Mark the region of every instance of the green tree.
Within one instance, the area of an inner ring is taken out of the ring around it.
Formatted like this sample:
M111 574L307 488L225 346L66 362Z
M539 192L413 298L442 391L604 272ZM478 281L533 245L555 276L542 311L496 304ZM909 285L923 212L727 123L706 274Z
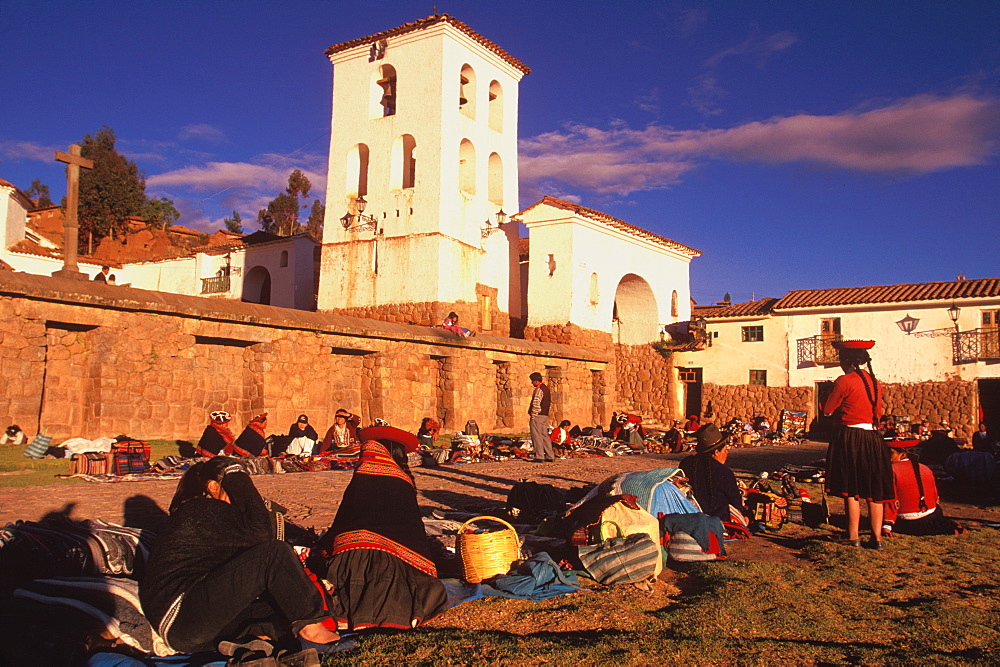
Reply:
M325 215L325 207L318 199L313 201L312 207L306 225L306 232L318 241L322 242L323 231Z
M79 194L79 207L80 239L86 239L86 252L92 252L94 243L107 236L115 238L127 230L127 222L130 217L143 215L146 203L145 190L145 177L135 164L115 149L116 138L113 130L105 125L94 135L86 135L81 144L81 155L94 161L93 169L81 171Z
M226 217L223 222L227 231L237 234L243 234L244 230L242 224L242 219L239 213L234 209L232 217Z
M23 193L34 202L36 208L45 208L53 205L50 195L49 187L41 182L39 179L34 179L31 184L30 188Z
M301 170L295 169L289 176L287 189L268 203L267 208L259 210L257 220L262 230L269 233L286 236L302 232L302 227L299 221L300 210L306 208L309 204L300 203L300 200L307 200L312 184Z
M164 196L158 199L148 199L145 204L143 217L149 226L156 227L166 230L178 220L180 216L172 201Z

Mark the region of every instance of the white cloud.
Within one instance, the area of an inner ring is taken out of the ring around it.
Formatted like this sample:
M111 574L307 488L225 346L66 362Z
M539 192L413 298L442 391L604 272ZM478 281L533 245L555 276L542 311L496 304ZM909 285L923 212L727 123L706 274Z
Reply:
M773 118L726 129L680 131L655 124L636 130L615 122L608 130L577 124L567 126L563 131L546 133L520 141L520 176L528 188L551 182L605 195L666 188L681 181L685 174L709 158L772 164L801 163L873 173L919 174L986 163L995 152L1000 134L1000 104L997 99L960 94L948 97L926 95L900 100L878 108L821 116L804 114Z
M182 127L178 136L180 140L199 140L217 143L225 141L226 137L225 133L221 130L208 124L202 123L198 124L192 124Z
M50 162L54 160L54 154L56 150L67 151L67 146L57 147L45 146L31 142L19 141L8 141L0 140L0 157L8 159L26 159L46 162Z

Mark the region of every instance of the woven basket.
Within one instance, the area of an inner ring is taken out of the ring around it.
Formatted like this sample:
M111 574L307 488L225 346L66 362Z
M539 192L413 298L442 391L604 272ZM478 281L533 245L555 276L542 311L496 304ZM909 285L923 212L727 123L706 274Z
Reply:
M479 583L488 578L501 574L507 574L512 563L520 558L520 548L516 530L504 520L489 516L480 516L469 519L462 525L457 538L458 553L462 562L464 580L470 583ZM470 523L481 520L494 521L503 524L507 528L496 531L484 533L465 532Z

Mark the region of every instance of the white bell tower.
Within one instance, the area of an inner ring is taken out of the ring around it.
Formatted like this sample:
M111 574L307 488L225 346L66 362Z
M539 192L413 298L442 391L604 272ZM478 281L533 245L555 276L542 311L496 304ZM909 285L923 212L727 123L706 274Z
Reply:
M318 308L387 321L438 324L451 309L459 313L461 325L508 336L511 316L520 317L516 222L497 228L498 216L518 212L517 123L518 82L530 70L497 45L448 15L438 15L330 47L326 52L334 66L333 109Z

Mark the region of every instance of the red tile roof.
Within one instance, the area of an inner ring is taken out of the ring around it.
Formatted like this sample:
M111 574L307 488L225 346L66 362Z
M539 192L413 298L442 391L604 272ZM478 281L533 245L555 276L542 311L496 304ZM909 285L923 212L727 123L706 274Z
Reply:
M514 216L518 217L537 206L545 204L561 209L571 211L629 234L685 254L689 254L693 257L702 255L700 251L621 220L599 211L549 196L545 196L539 201Z
M329 47L324 53L328 56L376 41L397 36L418 30L422 30L441 23L446 23L454 27L519 70L526 76L532 71L522 62L512 56L501 47L473 30L466 24L446 14L434 14L434 15L368 36L358 38Z
M909 302L914 301L948 300L972 298L1000 297L1000 279L980 279L939 282L825 289L797 290L789 292L774 305L775 309Z
M754 301L732 304L720 304L701 306L695 306L692 310L692 315L708 318L744 317L749 316L762 316L770 313L774 304L780 300L776 298L765 298Z

